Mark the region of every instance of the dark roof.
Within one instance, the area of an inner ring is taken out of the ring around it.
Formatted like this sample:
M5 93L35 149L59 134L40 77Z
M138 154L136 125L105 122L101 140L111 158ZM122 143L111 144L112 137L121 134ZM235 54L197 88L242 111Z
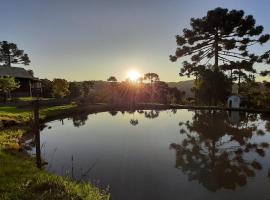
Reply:
M23 68L17 67L1 66L0 67L0 76L10 76L15 78L19 78L34 79L33 75L28 72L28 71Z

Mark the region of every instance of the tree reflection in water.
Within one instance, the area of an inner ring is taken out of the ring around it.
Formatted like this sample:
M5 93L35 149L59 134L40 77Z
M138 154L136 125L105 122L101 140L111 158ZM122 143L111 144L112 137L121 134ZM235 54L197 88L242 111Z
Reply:
M79 115L74 115L72 118L73 124L74 126L79 128L81 126L85 125L85 124L88 119L88 114L77 114Z
M159 111L157 110L149 110L151 111L146 111L144 112L145 118L153 119L159 117Z
M256 158L251 158L247 159L246 155L252 152L255 152L257 158L265 156L265 150L269 147L269 143L263 142L259 143L251 141L251 136L263 137L256 133L256 126L255 121L257 118L257 114L248 114L244 118L240 116L238 122L231 123L225 112L213 111L195 111L192 122L188 121L179 123L180 129L180 134L184 135L185 139L179 144L173 142L170 146L176 153L176 160L175 167L182 170L188 177L190 181L196 180L206 188L211 191L216 191L222 189L233 189L246 185L248 177L254 177L257 171L261 170L262 166Z
M116 116L118 113L118 111L109 111L108 113L112 114L110 115L112 116Z
M128 111L128 113L133 115L132 119L130 119L130 123L133 127L134 126L138 125L139 122L137 118L136 120L134 116L135 110L130 110L132 111Z

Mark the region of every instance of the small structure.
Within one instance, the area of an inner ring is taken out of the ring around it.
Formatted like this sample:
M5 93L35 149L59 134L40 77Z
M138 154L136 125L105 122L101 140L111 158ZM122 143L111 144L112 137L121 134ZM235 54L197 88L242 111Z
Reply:
M231 108L240 108L241 101L241 97L238 95L231 95L228 99L227 104L228 102L228 107Z
M233 85L232 88L232 95L230 96L229 97L227 101L227 106L230 108L240 108L241 104L241 97L242 96L238 95L238 87L237 85Z
M7 76L14 77L16 81L18 81L20 86L19 88L13 91L12 92L12 96L15 97L21 97L36 96L36 94L38 94L42 93L42 88L41 83L38 78L34 77L33 72L32 70L27 70L23 68L19 67L0 66L0 77Z

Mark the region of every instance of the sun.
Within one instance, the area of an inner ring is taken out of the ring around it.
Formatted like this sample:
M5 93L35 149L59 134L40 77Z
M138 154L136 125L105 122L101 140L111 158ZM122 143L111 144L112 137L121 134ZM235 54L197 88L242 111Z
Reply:
M137 81L140 76L140 73L139 72L135 70L130 70L132 71L129 71L127 75L128 75L128 78L132 81Z

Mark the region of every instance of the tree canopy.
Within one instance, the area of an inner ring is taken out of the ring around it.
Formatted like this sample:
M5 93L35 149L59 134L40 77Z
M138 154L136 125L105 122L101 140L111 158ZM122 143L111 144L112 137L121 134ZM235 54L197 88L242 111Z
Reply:
M53 91L53 96L58 98L62 98L68 95L69 93L69 84L65 79L61 79L58 78L54 79L52 83L53 84L52 93Z
M223 8L217 8L207 12L207 15L201 18L191 18L190 22L191 28L187 28L183 29L183 34L176 36L177 49L174 55L170 55L170 60L174 62L180 58L187 57L189 58L183 62L183 66L179 74L182 76L186 75L188 76L193 75L197 76L208 64L215 70L230 70L232 74L233 72L240 76L240 71L244 71L254 73L255 71L252 65L256 62L261 62L260 56L250 52L249 47L258 44L265 44L269 39L269 34L263 34L264 27L260 25L256 25L256 22L252 15L245 15L244 10L230 10Z
M159 81L159 77L158 74L154 73L147 73L144 75L144 79L147 80L148 80L152 83L156 81Z
M116 77L112 76L111 76L106 80L109 82L117 82L117 81Z
M5 77L0 77L0 94L1 92L4 96L5 101L8 93L10 96L10 92L18 88L19 88L19 83L15 81L16 80L12 77L7 76Z
M19 64L28 65L30 64L30 60L28 56L28 54L24 53L24 51L18 48L16 44L7 42L8 41L3 41L1 42L0 43L0 63L6 65L10 67L12 63L13 64Z

